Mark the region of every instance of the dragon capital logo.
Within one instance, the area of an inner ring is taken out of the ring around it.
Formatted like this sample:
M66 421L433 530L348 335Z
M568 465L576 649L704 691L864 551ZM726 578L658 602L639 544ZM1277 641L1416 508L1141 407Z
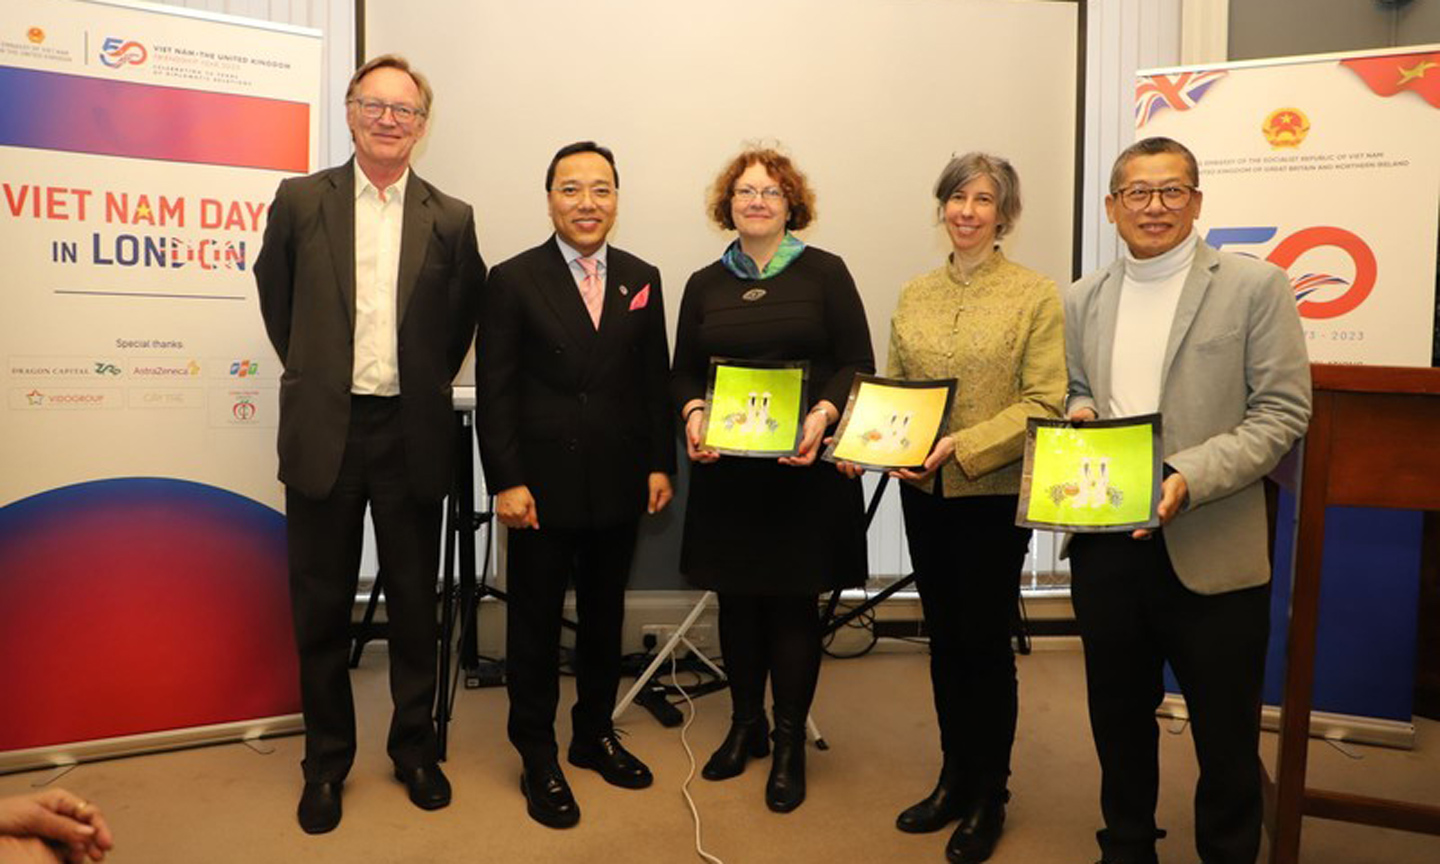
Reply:
M1268 115L1260 129L1273 149L1298 148L1310 131L1310 123L1307 116L1299 109L1288 107L1275 110Z
M143 65L148 59L148 51L142 43L134 40L128 40L113 36L105 38L99 57L102 63L113 69L118 69L127 65Z

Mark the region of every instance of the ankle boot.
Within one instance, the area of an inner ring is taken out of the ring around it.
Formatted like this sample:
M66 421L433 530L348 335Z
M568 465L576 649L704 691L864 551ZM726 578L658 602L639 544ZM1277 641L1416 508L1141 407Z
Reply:
M745 720L733 720L729 732L723 742L706 763L701 772L705 779L715 781L731 778L741 774L750 758L761 758L769 755L769 725L763 714L756 718Z
M959 824L949 840L946 849L947 860L953 864L979 864L990 857L1001 835L1005 818L1005 806L1009 799L1008 791L1002 788L998 791L983 792L969 797L959 817Z
M961 816L964 793L961 772L947 759L944 764L937 784L929 796L905 809L897 818L896 825L899 830L908 833L930 833L941 829Z
M773 733L774 751L771 768L765 792L766 803L770 810L779 813L788 813L795 809L804 801L806 792L805 771L805 729L803 720L798 723L788 718L777 716Z

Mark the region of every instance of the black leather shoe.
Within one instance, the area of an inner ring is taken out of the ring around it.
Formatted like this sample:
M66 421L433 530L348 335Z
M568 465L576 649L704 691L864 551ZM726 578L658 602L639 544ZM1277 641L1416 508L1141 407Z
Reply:
M451 785L437 764L410 768L395 767L395 775L407 788L409 798L414 805L425 810L434 810L446 807L451 801Z
M521 775L520 786L527 803L527 812L533 820L552 828L567 828L576 825L580 818L580 809L557 762L550 760L540 764L526 765Z
M1005 805L1009 798L1008 792L1002 791L998 793L988 793L972 798L959 818L959 824L949 840L946 849L947 860L953 864L979 864L990 857L1001 835L1005 818Z
M342 781L333 782L306 782L298 806L297 815L300 826L308 834L320 834L329 832L338 826L342 816L341 795Z
M754 720L742 722L733 722L725 739L704 766L701 773L705 779L715 781L731 778L741 774L750 758L762 758L769 755L769 724L763 716Z
M568 761L574 766L596 770L611 785L631 789L646 788L652 784L653 776L646 765L623 747L614 733L610 732L593 739L586 740L578 739L572 741L568 751Z
M793 811L804 801L806 794L805 763L805 729L802 721L799 725L777 717L775 730L772 736L774 745L771 769L765 791L765 798L768 809L778 813L787 813Z
M936 786L929 796L902 811L897 818L896 825L900 831L908 833L929 833L938 831L961 816L963 808L963 792L959 773L947 764L942 771Z

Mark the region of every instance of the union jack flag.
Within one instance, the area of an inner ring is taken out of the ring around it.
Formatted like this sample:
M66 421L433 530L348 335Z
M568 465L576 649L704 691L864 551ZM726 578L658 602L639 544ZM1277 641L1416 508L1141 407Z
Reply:
M1214 83L1227 75L1227 70L1210 70L1195 72L1183 72L1173 77L1158 75L1146 77L1136 85L1136 129L1143 126L1156 115L1167 108L1172 108L1178 111L1186 111L1196 105Z

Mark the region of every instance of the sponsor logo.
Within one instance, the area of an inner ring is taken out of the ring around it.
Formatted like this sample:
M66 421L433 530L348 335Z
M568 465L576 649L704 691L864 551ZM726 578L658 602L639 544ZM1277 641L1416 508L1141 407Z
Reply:
M44 30L37 26L33 26L28 29L26 36L29 42L38 45L44 42L46 35Z
M143 65L148 58L149 54L144 45L134 40L126 40L119 37L107 37L104 41L99 57L102 63L111 68L116 69L129 65Z
M1296 108L1286 107L1271 112L1265 119L1261 127L1262 132L1273 149L1292 148L1298 148L1310 131L1310 122L1304 112Z
M237 422L246 423L251 422L254 418L258 410L252 401L250 396L241 394L231 406L231 414Z
M156 359L136 361L129 371L131 375L137 377L163 377L167 378L184 377L192 377L200 375L201 367L197 360L191 359L182 363L181 361Z
M40 410L63 409L112 408L121 407L123 391L115 388L102 389L50 388L41 390L37 387L28 389L17 388L11 391L9 403L12 409L27 409Z
M1286 271L1291 281L1300 317L1310 319L1330 319L1339 317L1355 310L1369 297L1377 282L1378 264L1374 251L1358 234L1336 226L1313 226L1296 231L1282 239L1265 258ZM1211 228L1205 241L1214 247L1265 244L1278 234L1278 226ZM1301 266L1291 270L1308 252L1334 248L1350 259L1354 275L1350 278ZM1326 299L1316 299L1312 295L1332 295L1337 285L1339 293Z
M259 366L258 362L247 359L236 361L231 363L229 372L230 376L242 378L257 376L259 373Z
M122 374L120 367L112 363L105 361L97 361L94 365L94 372L98 375L103 375L118 376Z
M129 407L143 409L186 408L196 409L204 407L204 394L202 390L192 388L178 389L132 388L128 391Z

